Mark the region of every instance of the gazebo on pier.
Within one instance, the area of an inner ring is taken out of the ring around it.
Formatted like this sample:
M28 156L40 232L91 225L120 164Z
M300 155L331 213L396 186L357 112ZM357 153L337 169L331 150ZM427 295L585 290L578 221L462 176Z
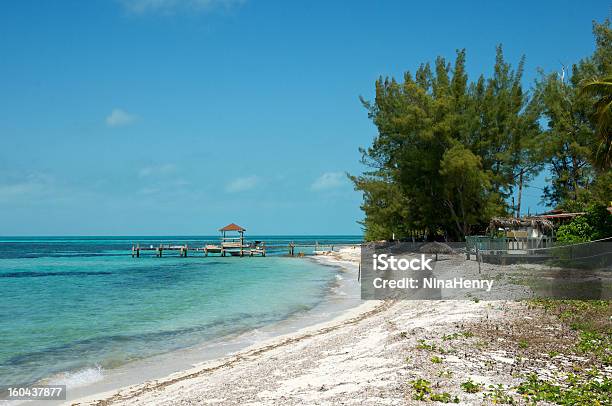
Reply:
M234 223L231 223L226 226L218 230L222 233L221 239L222 255L225 255L225 252L230 252L231 255L235 255L239 253L240 257L244 255L245 242L244 239L244 233L246 229Z

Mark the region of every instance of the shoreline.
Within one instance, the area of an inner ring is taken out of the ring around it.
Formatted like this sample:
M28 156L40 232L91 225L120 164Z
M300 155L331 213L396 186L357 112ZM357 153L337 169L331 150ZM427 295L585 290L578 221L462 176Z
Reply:
M169 375L163 378L130 386L117 390L100 393L71 401L66 403L72 405L105 405L128 401L137 397L189 380L197 378L224 368L229 368L240 362L249 360L273 350L297 343L301 341L327 333L344 326L356 323L389 307L391 302L383 303L369 303L363 304L341 316L331 321L304 328L296 332L283 335L252 345L234 354L199 364L198 366Z
M349 310L332 320L259 342L230 355L202 363L162 378L77 399L66 404L92 405L261 404L267 405L338 404L418 404L423 400L446 399L466 404L484 404L505 403L511 399L520 404L523 397L517 389L531 373L562 385L568 379L577 363L589 368L594 359L575 355L577 335L569 326L540 307L525 302L505 300L397 300L377 301L371 300ZM447 256L443 259L472 272L477 270L477 264L457 256ZM355 256L350 257L333 254L320 256L317 261L337 263L354 260ZM606 368L603 375L609 378L612 371ZM464 388L466 383L472 384L473 392ZM556 349L555 355L548 354L552 348ZM491 265L490 270L501 268Z
M354 315L353 311L364 305L359 296L359 285L356 280L357 272L355 262L341 256L316 255L302 258L322 265L336 268L337 280L329 289L321 302L311 309L291 315L287 318L262 327L205 342L190 348L181 349L130 362L122 366L108 370L97 370L100 376L97 380L68 389L68 394L77 393L65 401L59 402L45 402L45 404L72 404L110 394L132 387L163 380L168 377L219 362L261 346L275 345L279 341L322 325ZM69 374L91 373L83 370ZM46 381L53 382L57 381L52 378ZM364 311L368 311L368 305Z

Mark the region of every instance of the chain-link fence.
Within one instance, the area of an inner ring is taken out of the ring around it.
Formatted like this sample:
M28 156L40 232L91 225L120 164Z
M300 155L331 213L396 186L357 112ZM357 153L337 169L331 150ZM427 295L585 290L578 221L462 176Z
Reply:
M465 249L468 259L472 257L487 263L506 265L520 263L534 263L566 268L589 269L600 269L612 266L612 237L595 241L574 244L555 242L549 237L520 239L507 237L467 236Z

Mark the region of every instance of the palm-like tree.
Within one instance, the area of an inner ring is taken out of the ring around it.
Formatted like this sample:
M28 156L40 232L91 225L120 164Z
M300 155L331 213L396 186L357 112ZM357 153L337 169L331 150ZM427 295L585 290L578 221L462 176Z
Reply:
M583 93L594 96L597 100L594 105L595 112L594 117L596 121L596 129L600 142L594 158L596 166L603 171L612 168L612 75L608 75L602 78L590 80L584 83L581 89Z

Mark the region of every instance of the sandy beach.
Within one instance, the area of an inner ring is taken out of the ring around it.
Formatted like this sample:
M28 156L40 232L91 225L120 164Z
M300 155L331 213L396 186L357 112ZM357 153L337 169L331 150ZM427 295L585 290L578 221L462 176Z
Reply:
M561 350L576 336L556 320L521 302L464 300L438 301L368 301L333 320L257 344L239 352L160 379L81 399L69 403L82 405L207 404L407 404L420 403L415 399L414 380L424 379L431 383L431 391L465 404L480 404L508 396L511 387L518 383L518 374L533 371L543 376L563 373L563 365L589 361L562 357L554 360L544 353L556 348ZM342 262L359 260L358 247L320 257L322 261ZM478 393L467 393L460 385L469 380L478 383L483 390ZM528 350L521 348L520 341L527 339L532 343ZM450 259L463 264L464 259L456 255ZM473 261L464 266L478 267ZM532 321L536 316L540 321L535 325Z

